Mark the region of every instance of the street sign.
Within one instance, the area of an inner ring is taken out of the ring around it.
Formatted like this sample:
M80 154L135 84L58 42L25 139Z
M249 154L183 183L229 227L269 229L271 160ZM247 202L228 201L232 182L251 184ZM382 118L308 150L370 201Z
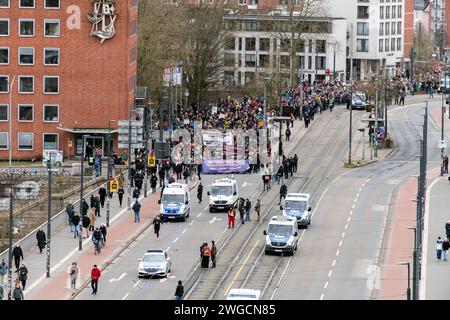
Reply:
M141 120L131 120L131 126L134 127L142 127L143 125L143 121ZM118 123L119 126L122 127L127 127L128 129L129 121L130 120L119 120Z
M144 140L142 135L131 135L129 139L128 135L126 136L119 135L118 138L119 142L129 143L128 142L130 139L132 142L135 141L143 142L143 140Z
M134 134L138 133L141 134L143 133L143 128L133 127L131 129L131 133ZM127 135L129 132L129 128L127 127L125 128L119 128L117 133Z
M156 158L160 160L165 159L169 159L170 157L170 145L169 143L161 142L155 142L155 154Z
M447 141L445 140L440 140L439 143L439 149L445 149L447 146Z
M131 145L131 149L140 149L144 148L144 145L141 143L132 143ZM128 143L119 143L118 146L118 148L128 148Z
M156 157L154 156L148 156L148 167L155 167L156 165Z
M110 192L113 193L117 193L119 188L119 184L118 180L115 179L110 181Z

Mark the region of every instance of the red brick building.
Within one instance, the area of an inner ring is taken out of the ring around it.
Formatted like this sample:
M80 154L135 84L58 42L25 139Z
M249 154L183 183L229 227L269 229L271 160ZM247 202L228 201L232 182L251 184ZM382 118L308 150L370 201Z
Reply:
M83 135L95 136L88 139L89 143L102 147L106 152L106 142L109 120L127 119L129 111L133 106L136 81L137 45L137 0L124 0L111 2L110 0L80 1L69 2L60 0L0 0L0 159L8 159L8 136L10 120L12 125L12 159L28 159L41 157L43 150L62 150L67 155L81 154ZM111 126L117 129L117 122L111 121ZM117 134L114 134L114 145L117 146Z

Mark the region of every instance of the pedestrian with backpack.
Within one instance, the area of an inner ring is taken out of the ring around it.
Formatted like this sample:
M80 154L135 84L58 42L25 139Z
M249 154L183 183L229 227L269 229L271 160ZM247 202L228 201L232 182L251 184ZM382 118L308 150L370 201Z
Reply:
M94 245L94 254L96 255L101 253L101 251L103 243L102 239L102 235L98 227L92 234L92 241Z
M141 205L139 203L137 199L136 200L132 208L134 212L134 222L140 222L140 211Z

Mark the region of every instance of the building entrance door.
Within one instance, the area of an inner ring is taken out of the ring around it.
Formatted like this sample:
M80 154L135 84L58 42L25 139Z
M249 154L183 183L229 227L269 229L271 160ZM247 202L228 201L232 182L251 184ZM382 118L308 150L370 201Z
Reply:
M102 154L104 154L104 138L102 137L96 137L90 136L85 139L85 147L90 144L92 146L93 150L99 148L102 150Z

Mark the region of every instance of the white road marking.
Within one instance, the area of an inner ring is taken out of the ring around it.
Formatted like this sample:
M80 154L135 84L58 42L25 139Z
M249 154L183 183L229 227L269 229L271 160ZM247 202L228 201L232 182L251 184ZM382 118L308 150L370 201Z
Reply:
M346 231L348 227L348 224L346 224L344 228L345 228Z
M168 280L167 278L163 278L161 279L160 280L161 285L162 284Z
M242 185L242 187L244 187L252 185L253 183L244 182Z
M170 246L165 250L168 251L171 249L171 246Z
M175 243L179 240L179 237L178 237L172 242Z
M354 208L356 207L354 203L352 206L352 209L356 209Z
M328 277L331 277L332 273L332 270L330 270L328 274Z
M206 207L202 210L205 211L210 207Z
M358 199L356 197L354 200L354 203L357 203Z
M342 238L344 238L346 234L344 231L342 234Z
M422 244L423 249L422 253L423 257L422 269L421 274L422 274L422 278L419 284L419 300L426 300L426 289L427 267L427 263L428 243L429 225L430 203L431 190L436 183L441 180L438 178L431 183L426 189L426 199L425 204L424 223L423 246Z
M209 224L210 224L214 223L217 219L217 217L213 217L209 222Z
M359 191L356 195L356 198L359 198L360 194Z
M370 178L366 180L366 183L370 181L371 179Z
M192 226L195 221L196 220L194 220L190 222L189 225Z
M362 191L362 187L357 191L361 192Z
M350 213L351 216L353 214L353 210L351 210Z
M134 288L137 287L141 280L140 280L136 281L136 282L133 286Z
M183 235L187 230L188 229L184 229L182 232Z
M341 247L343 243L342 239L339 243L339 247Z
M352 216L348 217L347 222L350 222L351 218L351 217Z
M129 292L127 292L121 300L127 300L125 299L129 296Z
M332 263L333 268L334 267L336 263L336 259L334 259Z
M340 250L339 252L339 248L336 253L336 256L339 256Z
M196 216L199 217L203 214L201 213L200 213Z
M324 294L321 294L320 299L321 300L323 300L324 296Z
M324 289L326 289L328 285L328 281L327 281L324 286Z
M123 273L117 278L113 278L109 280L110 283L114 282L119 281L125 277L127 273Z

